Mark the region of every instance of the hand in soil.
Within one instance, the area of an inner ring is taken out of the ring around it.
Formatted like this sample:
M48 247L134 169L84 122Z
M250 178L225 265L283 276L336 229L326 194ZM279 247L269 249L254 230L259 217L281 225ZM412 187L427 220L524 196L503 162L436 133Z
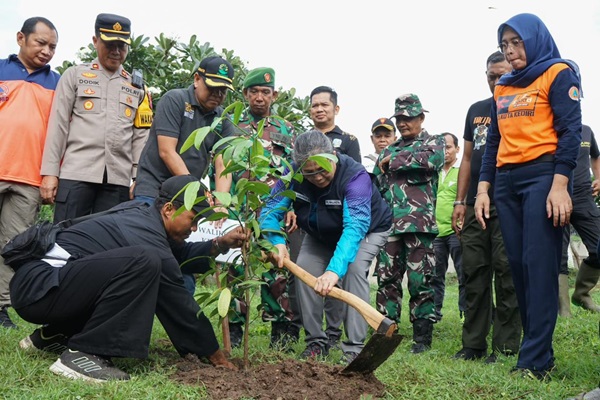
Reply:
M227 369L234 371L238 371L238 368L226 358L225 353L219 349L214 353L208 357L208 359L212 365L218 368Z

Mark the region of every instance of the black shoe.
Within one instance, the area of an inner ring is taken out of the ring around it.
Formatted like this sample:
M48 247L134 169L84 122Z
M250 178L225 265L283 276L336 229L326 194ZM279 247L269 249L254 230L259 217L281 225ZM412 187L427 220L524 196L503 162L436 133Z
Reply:
M329 336L327 342L326 346L328 351L331 350L341 350L340 342L340 338L338 337Z
M310 358L314 359L318 357L325 357L330 353L326 346L323 346L318 343L314 342L307 345L306 349L299 355L300 359L306 359Z
M242 323L229 323L229 333L231 345L232 348L236 348L241 346L243 339L244 332L243 331Z
M68 349L62 353L58 360L50 366L50 370L56 374L65 376L69 378L97 382L104 382L110 380L130 380L129 375L114 366L111 360L95 355L85 353Z
M46 337L43 332L43 327L34 330L32 334L26 337L19 342L20 348L27 350L35 348L39 350L53 353L60 354L67 350L67 346L68 338L62 334L58 334Z
M17 327L10 318L9 314L8 313L8 307L4 307L0 309L0 326L4 328L17 328Z
M427 351L431 349L431 347L423 343L413 343L410 351L413 354L419 354Z
M345 351L347 352L344 352L340 360L340 364L345 365L349 365L352 361L358 357L359 353L350 351Z
M506 356L504 357L509 357L514 355L514 353L510 352L499 352L499 353L494 351L485 359L484 363L488 364L492 364L497 362L498 360L498 356L501 355Z
M531 379L536 379L543 382L547 382L551 380L550 373L551 369L542 371L533 370L525 368L517 367L513 367L510 371L510 375Z
M478 350L470 348L463 348L452 357L455 359L470 360L474 360L483 358L486 354L486 350Z

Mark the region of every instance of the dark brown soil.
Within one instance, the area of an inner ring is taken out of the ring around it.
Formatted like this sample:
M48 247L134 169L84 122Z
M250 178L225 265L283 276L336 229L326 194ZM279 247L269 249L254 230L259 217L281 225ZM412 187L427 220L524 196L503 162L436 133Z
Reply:
M373 374L365 375L355 374L348 376L340 374L343 367L311 360L303 361L292 359L284 359L276 363L262 363L250 366L246 371L242 371L242 362L238 359L231 360L240 367L240 371L236 372L224 369L218 369L201 362L197 357L189 355L176 363L177 370L171 377L176 381L184 384L204 386L211 399L219 399L237 400L242 399L271 400L301 400L308 399L331 400L359 400L363 394L365 398L377 399L383 397L385 392L385 387Z

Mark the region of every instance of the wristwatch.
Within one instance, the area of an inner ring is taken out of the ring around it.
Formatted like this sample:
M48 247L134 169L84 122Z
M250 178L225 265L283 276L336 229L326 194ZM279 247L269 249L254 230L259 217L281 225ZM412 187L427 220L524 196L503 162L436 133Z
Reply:
M462 205L464 206L465 205L465 201L454 201L453 204L453 206Z

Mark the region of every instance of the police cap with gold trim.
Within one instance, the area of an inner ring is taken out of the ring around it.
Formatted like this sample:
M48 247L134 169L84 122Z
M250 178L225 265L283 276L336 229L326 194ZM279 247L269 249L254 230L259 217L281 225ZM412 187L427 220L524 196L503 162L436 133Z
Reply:
M130 34L131 36L131 21L125 17L113 14L103 13L97 15L95 26L95 33L104 41L116 41L116 40L131 44Z
M198 70L199 75L203 77L205 82L208 87L225 87L234 90L233 83L234 71L232 65L226 60L218 56L212 56L203 59L200 63Z
M261 67L252 70L248 72L244 81L243 85L243 89L255 86L263 86L275 88L275 71L271 68L265 67Z

